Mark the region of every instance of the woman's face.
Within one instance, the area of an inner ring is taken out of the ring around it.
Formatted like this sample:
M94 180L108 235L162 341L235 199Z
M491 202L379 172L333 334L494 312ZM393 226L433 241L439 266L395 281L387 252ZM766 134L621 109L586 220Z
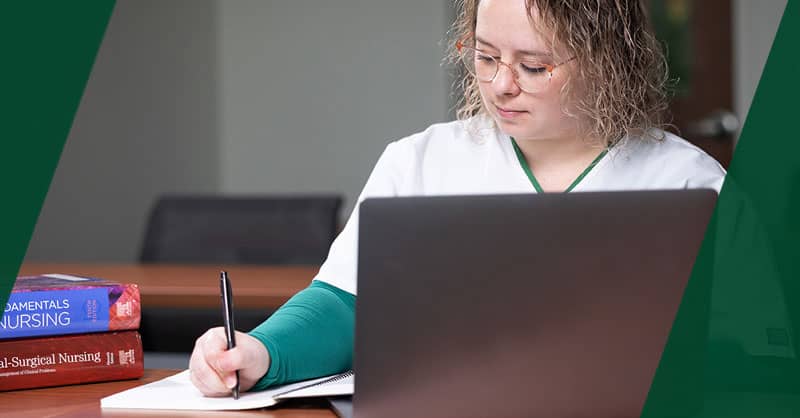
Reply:
M568 62L555 68L553 76L543 89L533 93L523 92L515 81L514 75L508 66L502 64L493 82L478 82L484 106L503 132L519 140L544 140L574 138L577 134L578 124L575 118L567 116L563 111L562 88L573 70L574 62ZM534 20L530 21L524 0L482 0L478 6L475 36L477 49L520 71L519 61L533 61L545 64L557 64L570 58L561 51L553 51L551 39L542 28L534 29L539 19L534 13Z

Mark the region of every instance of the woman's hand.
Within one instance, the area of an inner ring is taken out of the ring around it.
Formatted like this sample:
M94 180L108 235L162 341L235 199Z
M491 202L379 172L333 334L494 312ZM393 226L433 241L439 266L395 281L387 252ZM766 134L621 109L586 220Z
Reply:
M197 339L189 363L191 382L206 396L229 396L236 382L235 372L239 370L240 391L247 391L267 372L270 362L269 354L265 346L257 339L245 333L236 331L236 347L227 351L227 341L223 327L216 327L209 330Z

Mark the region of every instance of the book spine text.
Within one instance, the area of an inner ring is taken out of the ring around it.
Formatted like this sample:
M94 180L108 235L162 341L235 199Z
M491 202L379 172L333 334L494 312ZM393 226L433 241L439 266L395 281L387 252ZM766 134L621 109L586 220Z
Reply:
M132 285L121 285L112 287L80 288L51 290L12 292L4 308L4 313L0 319L0 340L14 338L98 332L113 330L138 329L141 315L139 287Z
M138 378L143 375L143 356L140 336L137 331L115 332L32 338L0 341L0 391L9 390Z

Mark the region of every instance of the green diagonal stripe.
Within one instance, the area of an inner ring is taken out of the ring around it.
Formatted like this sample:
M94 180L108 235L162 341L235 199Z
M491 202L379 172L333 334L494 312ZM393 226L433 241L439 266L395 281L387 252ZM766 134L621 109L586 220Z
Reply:
M783 16L717 205L717 209L698 258L649 393L642 416L647 418L662 417L800 417L800 251L800 136L797 125L800 106L800 60L796 44L800 36L800 3L789 0Z
M0 177L3 199L0 221L0 306L4 306L29 242L40 210L91 70L99 46L114 6L114 0L82 0L78 1L5 1L0 4L0 36L2 59L0 66Z

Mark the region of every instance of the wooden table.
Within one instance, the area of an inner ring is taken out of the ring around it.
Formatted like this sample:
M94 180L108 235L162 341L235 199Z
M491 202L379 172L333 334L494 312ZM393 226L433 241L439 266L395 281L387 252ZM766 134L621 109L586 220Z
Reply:
M177 370L146 370L142 379L113 382L66 386L61 387L0 392L0 417L40 418L45 417L74 418L115 417L234 417L250 418L261 417L284 418L335 418L336 416L327 406L326 402L321 400L283 403L269 409L241 411L189 411L100 409L100 399L104 397L127 389L158 380L178 372Z
M19 275L32 275L50 273L57 273L106 278L117 281L135 283L139 285L143 306L154 307L185 308L207 308L218 309L220 301L219 284L219 270L226 269L234 285L235 293L235 303L238 308L275 308L281 305L298 291L308 286L318 270L317 266L254 266L127 264L70 264L26 263L21 267Z

